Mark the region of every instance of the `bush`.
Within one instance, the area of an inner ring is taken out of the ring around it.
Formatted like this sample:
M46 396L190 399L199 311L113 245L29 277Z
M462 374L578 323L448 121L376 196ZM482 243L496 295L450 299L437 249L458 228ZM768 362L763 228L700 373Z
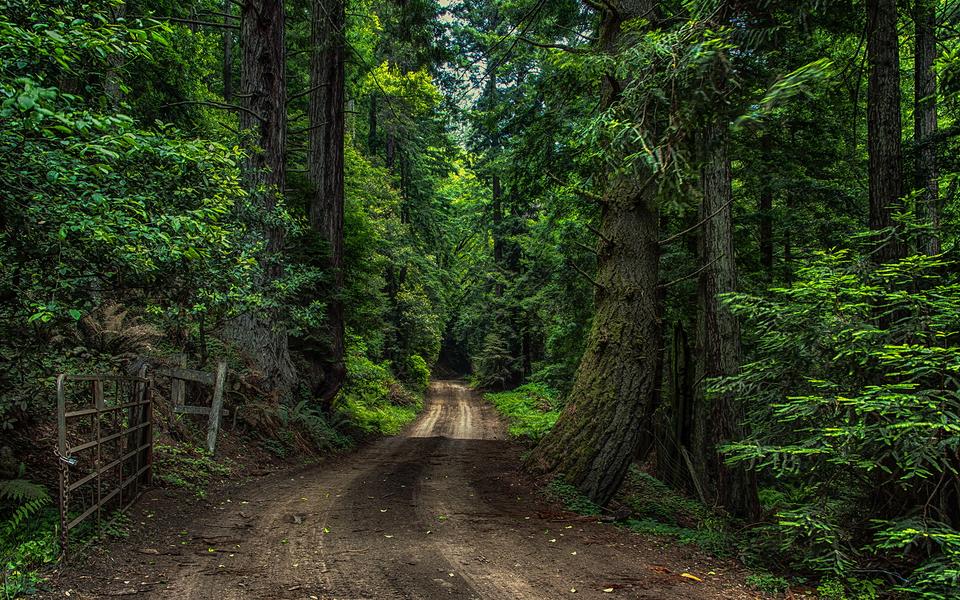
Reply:
M361 354L350 353L347 358L347 376L345 384L338 396L336 403L338 413L364 434L395 435L414 419L422 406L421 402L415 398L411 404L408 395L401 391L402 387L396 380L386 365L375 363Z
M424 394L429 386L431 374L426 361L422 356L415 354L406 358L404 370L404 381L410 385L414 391L420 394Z
M205 497L208 485L214 477L228 477L232 471L232 466L227 463L219 463L203 450L189 445L172 446L157 444L154 448L154 472L156 480L166 485L187 490L199 498Z
M34 593L40 578L35 570L55 560L59 552L56 536L56 517L49 493L45 487L24 478L24 470L21 464L16 479L0 481L0 567L2 574L0 581L0 591L4 599Z
M750 437L725 448L731 461L773 476L784 495L765 493L766 500L774 502L777 520L770 537L779 540L782 553L796 567L845 582L855 571L884 563L905 582L898 590L930 598L950 598L960 581L960 523L949 507L955 483L956 457L960 449L960 392L955 384L960 357L956 326L960 319L960 278L955 264L942 256L915 255L879 266L848 251L821 254L801 269L791 288L771 290L766 298L733 294L728 304L745 322L745 339L753 354L739 375L712 383L711 389L742 397L749 411Z
M553 428L560 414L558 395L555 390L540 384L527 384L508 392L490 393L484 395L509 421L509 433L515 437L536 441Z

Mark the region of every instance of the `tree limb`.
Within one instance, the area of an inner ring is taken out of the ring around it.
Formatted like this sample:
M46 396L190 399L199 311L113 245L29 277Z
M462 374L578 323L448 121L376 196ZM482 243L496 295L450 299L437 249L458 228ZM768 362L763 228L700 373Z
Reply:
M582 276L597 288L601 290L606 291L605 287L584 271L572 260L567 259L568 264Z
M163 105L163 107L169 107L183 105L201 105L226 110L238 110L252 116L263 123L265 120L262 116L251 110L245 107L237 105L225 103L209 101L180 101Z
M690 232L696 230L707 222L715 217L730 205L733 201L733 198L725 203L712 213L695 224L682 231L659 242L660 245L663 246L673 242Z
M572 47L564 44L539 42L525 37L519 37L520 40L532 46L547 49L556 49L575 54L587 54L590 52L585 49Z
M304 91L291 95L287 97L286 102L288 104L294 100L310 94L319 89L330 86L330 83L323 83L312 87Z
M718 256L718 257L695 271L665 284L662 284L658 287L664 288L668 288L676 284L697 276L718 262L723 256Z

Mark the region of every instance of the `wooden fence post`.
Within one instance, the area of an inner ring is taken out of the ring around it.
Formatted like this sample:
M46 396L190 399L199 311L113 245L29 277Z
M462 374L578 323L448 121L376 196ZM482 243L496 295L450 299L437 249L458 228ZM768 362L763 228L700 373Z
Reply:
M209 420L209 424L207 438L207 445L209 453L213 454L215 450L217 436L221 420L221 414L224 397L224 390L226 382L227 368L226 360L222 359L218 361L216 373Z

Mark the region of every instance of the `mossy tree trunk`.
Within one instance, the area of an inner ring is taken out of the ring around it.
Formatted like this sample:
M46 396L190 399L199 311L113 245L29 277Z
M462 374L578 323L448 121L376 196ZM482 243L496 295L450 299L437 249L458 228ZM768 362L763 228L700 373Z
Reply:
M610 177L602 200L599 232L596 312L583 357L579 366L567 405L555 428L541 442L528 459L528 466L542 472L552 473L572 484L593 501L605 505L620 487L641 437L643 420L648 413L656 392L661 341L661 306L658 299L659 255L659 218L649 174L618 172ZM622 0L612 2L604 14L600 34L600 43L607 52L616 53L625 46L622 25L631 19L652 15L655 7L653 0ZM611 107L627 83L608 74L603 89L603 107Z

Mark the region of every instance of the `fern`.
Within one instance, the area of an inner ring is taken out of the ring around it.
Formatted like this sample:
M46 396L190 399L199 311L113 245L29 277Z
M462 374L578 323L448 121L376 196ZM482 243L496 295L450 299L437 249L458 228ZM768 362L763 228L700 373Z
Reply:
M22 504L16 509L11 517L0 526L0 531L4 538L10 538L20 527L24 522L38 514L49 504L50 500L48 496L37 498Z
M0 481L0 500L11 501L18 504L38 500L49 500L49 494L44 486L25 479L11 479L13 480Z

